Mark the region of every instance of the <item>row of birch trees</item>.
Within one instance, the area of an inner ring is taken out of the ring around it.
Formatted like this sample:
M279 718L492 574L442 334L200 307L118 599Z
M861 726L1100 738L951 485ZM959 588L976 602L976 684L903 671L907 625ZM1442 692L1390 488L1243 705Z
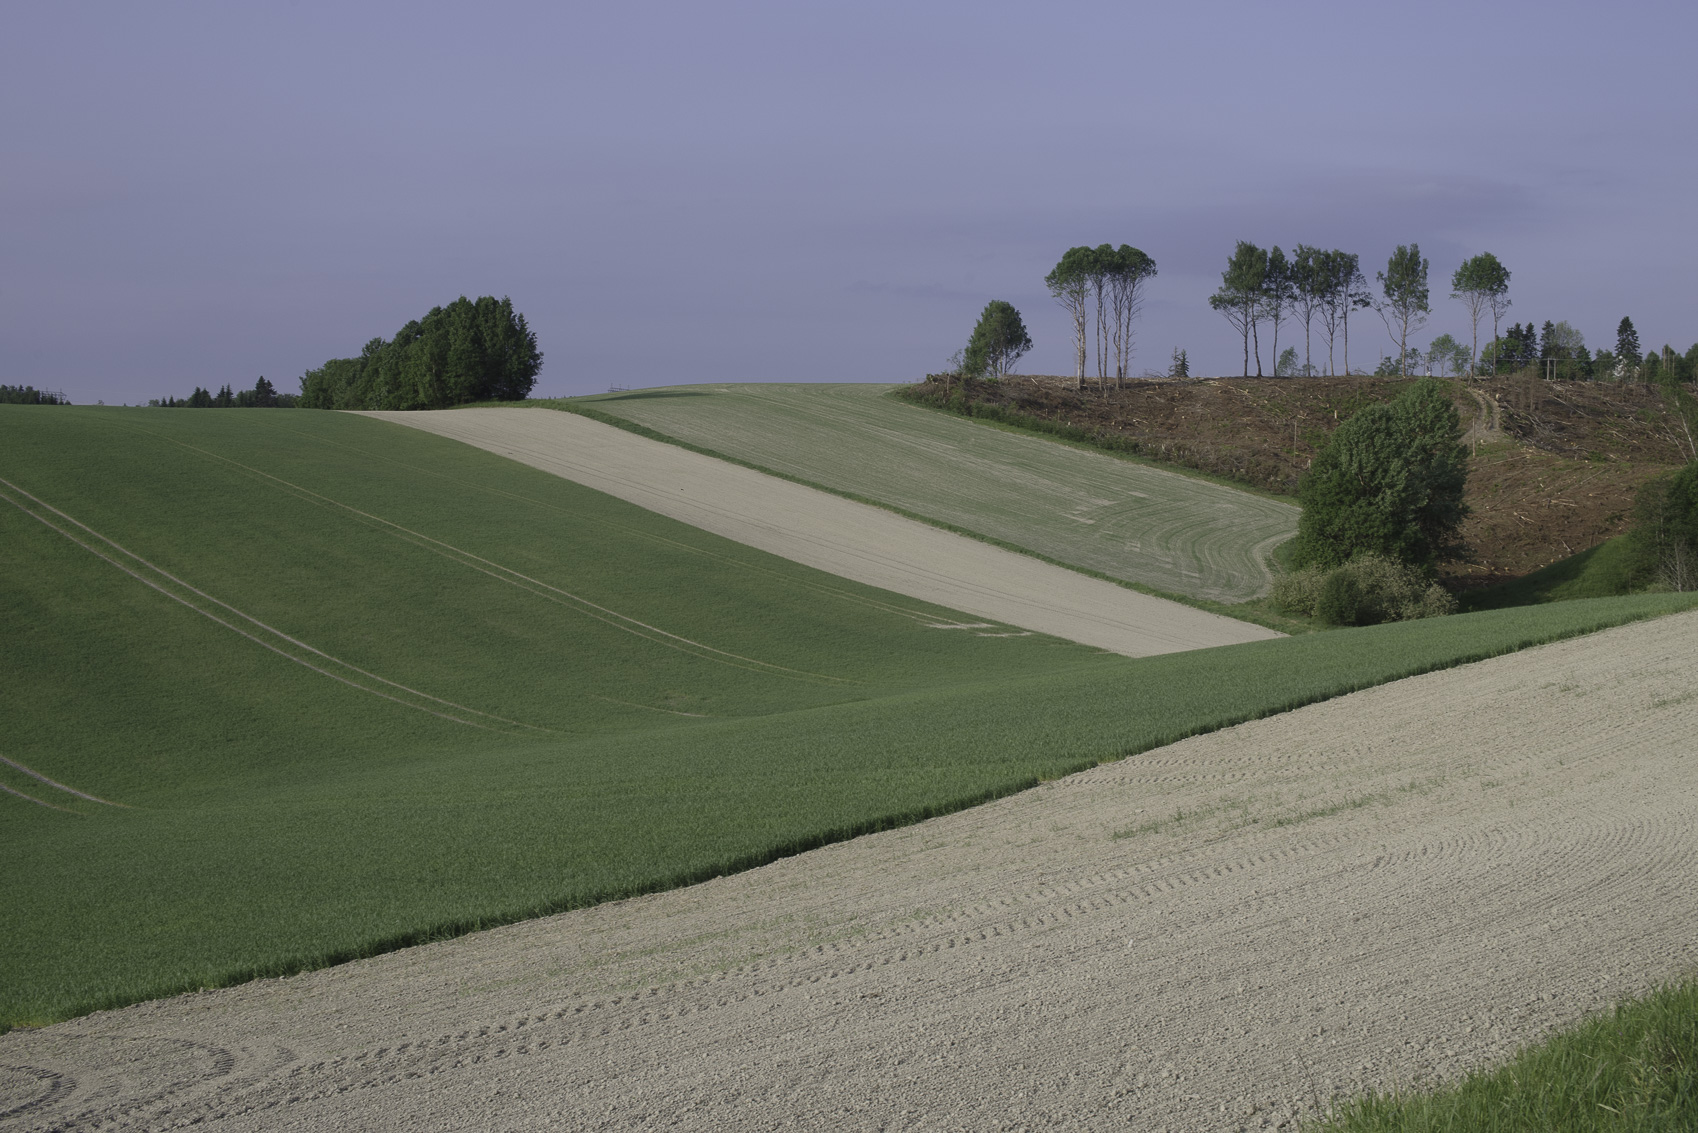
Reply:
M1371 308L1378 314L1398 352L1399 372L1406 371L1411 336L1423 327L1431 311L1428 281L1429 261L1421 256L1418 244L1399 245L1375 277L1380 292L1370 291L1357 254L1298 244L1290 258L1277 245L1267 249L1239 240L1222 276L1222 286L1208 301L1242 337L1244 377L1254 357L1256 377L1263 376L1259 337L1262 328L1271 331L1271 358L1279 358L1279 336L1286 323L1299 322L1304 330L1304 374L1319 374L1312 357L1315 325L1326 342L1326 375L1347 374L1351 313ZM1511 305L1507 295L1510 273L1491 253L1480 253L1462 264L1452 277L1452 297L1466 305L1474 328L1469 350L1469 374L1479 356L1478 331L1485 314L1491 314L1495 341L1500 319Z
M1138 248L1105 244L1095 247L1079 246L1068 249L1044 281L1052 296L1069 314L1074 325L1076 387L1083 388L1093 337L1095 342L1096 376L1101 388L1106 389L1112 376L1117 388L1128 378L1135 347L1134 324L1142 310L1147 282L1158 273L1155 261Z

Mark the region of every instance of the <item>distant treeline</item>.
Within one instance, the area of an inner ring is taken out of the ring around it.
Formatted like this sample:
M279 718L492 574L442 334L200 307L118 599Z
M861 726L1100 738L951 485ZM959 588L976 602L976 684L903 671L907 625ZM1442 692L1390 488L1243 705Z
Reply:
M37 404L66 405L71 404L63 393L55 391L40 391L29 385L0 385L0 404Z
M534 335L508 298L479 297L474 303L463 296L447 306L432 309L422 320L409 321L391 341L373 338L358 357L332 360L302 376L302 407L329 409L433 409L482 400L523 400L532 389L543 358Z
M261 375L252 390L232 391L231 385L225 384L216 394L197 386L186 400L171 397L149 400L149 406L207 408L293 408L301 401L297 395L278 393L272 383Z
M1513 325L1481 351L1481 368L1486 372L1509 373L1528 369L1557 380L1593 380L1638 381L1648 384L1692 383L1698 375L1698 343L1681 354L1671 346L1642 353L1638 333L1630 318L1624 317L1618 325L1615 350L1600 347L1594 355L1588 348L1581 333L1566 322L1546 322L1536 331L1533 321Z

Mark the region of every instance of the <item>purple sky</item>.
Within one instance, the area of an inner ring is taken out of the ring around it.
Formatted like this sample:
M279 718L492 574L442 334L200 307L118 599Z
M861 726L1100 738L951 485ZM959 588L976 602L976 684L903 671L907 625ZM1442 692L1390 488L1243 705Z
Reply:
M98 4L10 2L0 53L0 381L64 389L75 402L124 402L267 377L293 391L302 372L461 294L511 295L540 337L543 395L708 380L909 380L941 367L990 298L1020 307L1038 344L1022 371L1071 372L1069 326L1040 281L1068 245L1130 242L1158 260L1134 368L1164 368L1174 346L1188 349L1195 374L1238 371L1234 332L1206 304L1236 238L1359 251L1370 278L1396 244L1417 241L1432 263L1434 317L1420 339L1467 330L1447 280L1464 255L1490 249L1513 270L1511 319L1568 320L1596 347L1630 314L1647 348L1698 340L1694 200L1698 195L1698 8L1669 4L870 4ZM1388 343L1377 321L1354 325L1352 363L1371 365Z

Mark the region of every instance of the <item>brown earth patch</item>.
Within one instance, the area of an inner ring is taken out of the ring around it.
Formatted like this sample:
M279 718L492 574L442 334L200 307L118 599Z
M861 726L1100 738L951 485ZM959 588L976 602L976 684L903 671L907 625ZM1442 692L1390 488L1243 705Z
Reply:
M1546 381L1530 375L1449 382L1472 452L1466 501L1473 511L1462 532L1470 554L1444 571L1453 586L1469 587L1513 579L1618 535L1627 529L1635 493L1646 480L1676 468L1693 455L1692 443L1657 387L1611 383ZM1366 406L1393 399L1410 381L1396 378L1232 378L1129 381L1122 387L1075 389L1071 377L1017 376L998 383L970 383L966 400L1073 429L1079 439L1281 494L1294 495L1299 477L1342 421Z

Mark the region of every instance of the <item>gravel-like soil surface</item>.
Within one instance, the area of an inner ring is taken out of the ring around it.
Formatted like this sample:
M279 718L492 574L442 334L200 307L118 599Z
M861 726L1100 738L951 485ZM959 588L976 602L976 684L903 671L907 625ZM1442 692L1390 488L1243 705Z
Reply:
M588 909L314 973L148 1004L0 1038L0 1129L162 1127L195 1121L226 1129L1229 1129L1275 1127L1339 1092L1451 1076L1698 964L1698 774L1698 614L1687 613L1392 684L1149 752L987 806L841 844L683 890Z
M866 505L564 412L545 409L487 409L366 414L457 439L575 481L675 519L817 569L980 617L1135 657L1277 637L1272 630L1144 594Z

